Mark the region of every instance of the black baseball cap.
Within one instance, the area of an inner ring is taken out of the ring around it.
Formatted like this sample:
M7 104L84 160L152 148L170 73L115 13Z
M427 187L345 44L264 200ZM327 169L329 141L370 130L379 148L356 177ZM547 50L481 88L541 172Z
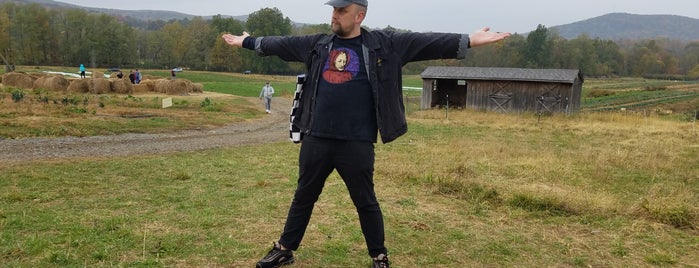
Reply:
M326 4L334 7L345 7L350 5L354 3L355 4L365 7L368 7L368 0L331 0L326 3Z

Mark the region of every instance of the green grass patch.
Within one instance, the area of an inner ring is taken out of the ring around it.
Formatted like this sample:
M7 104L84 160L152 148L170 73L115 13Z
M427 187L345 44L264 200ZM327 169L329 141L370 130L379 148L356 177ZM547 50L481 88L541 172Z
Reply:
M393 143L377 145L376 188L385 215L387 244L396 267L569 266L599 266L634 267L696 263L696 205L699 170L686 158L697 150L679 144L699 144L696 136L680 131L682 123L651 120L639 127L638 122L611 122L590 118L550 118L544 125L520 116L458 111L446 122L427 112L418 112L411 119L409 134ZM0 228L0 259L8 267L136 266L141 267L232 267L251 266L264 255L281 230L296 183L298 144L281 143L151 156L117 157L100 160L33 162L0 167ZM369 264L355 211L341 178L334 172L326 183L298 255L297 267L316 267L332 263L341 268ZM628 140L653 140L653 144L635 145L633 149L617 146ZM663 129L663 135L677 138L651 139L659 128L647 124L674 125ZM619 126L632 125L635 132ZM608 173L608 164L618 171ZM634 181L625 174L637 174ZM642 161L654 154L653 161ZM657 154L660 148L669 155ZM563 151L555 144L566 145ZM638 202L646 198L648 205Z

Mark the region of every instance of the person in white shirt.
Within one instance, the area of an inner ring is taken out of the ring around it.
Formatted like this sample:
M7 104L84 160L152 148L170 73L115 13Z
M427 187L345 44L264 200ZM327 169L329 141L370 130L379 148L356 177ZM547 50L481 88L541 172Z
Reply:
M271 104L272 98L274 94L274 90L269 81L267 81L263 87L260 93L260 99L264 98L265 102L265 105L266 113L270 113L271 111Z

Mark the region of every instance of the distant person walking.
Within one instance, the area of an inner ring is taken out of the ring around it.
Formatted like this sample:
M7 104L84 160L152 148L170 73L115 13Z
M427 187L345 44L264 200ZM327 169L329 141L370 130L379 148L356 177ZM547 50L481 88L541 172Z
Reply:
M84 78L86 78L86 69L84 65L85 64L80 64L79 71L80 69L80 75L81 79Z
M172 69L171 70L171 79L174 80L176 79L176 73L174 68Z
M140 84L141 80L142 80L142 76L139 70L140 69L136 69L134 75L134 83L136 84Z
M271 104L272 98L275 92L269 81L267 81L263 87L260 93L260 99L264 98L265 102L266 113L270 113L271 111Z

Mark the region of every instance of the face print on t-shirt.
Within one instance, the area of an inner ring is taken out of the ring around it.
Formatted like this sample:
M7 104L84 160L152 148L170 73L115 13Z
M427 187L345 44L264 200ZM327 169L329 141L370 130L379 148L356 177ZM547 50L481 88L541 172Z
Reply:
M328 83L339 84L349 81L355 76L356 76L360 65L359 59L355 51L345 48L338 48L331 50L328 59L323 69L323 77Z

